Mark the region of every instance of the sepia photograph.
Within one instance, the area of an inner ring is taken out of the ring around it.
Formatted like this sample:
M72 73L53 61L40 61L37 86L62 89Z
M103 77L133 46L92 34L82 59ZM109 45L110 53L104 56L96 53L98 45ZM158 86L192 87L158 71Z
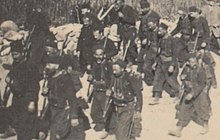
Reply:
M220 75L217 71L220 71L220 0L0 0L0 140L220 140Z

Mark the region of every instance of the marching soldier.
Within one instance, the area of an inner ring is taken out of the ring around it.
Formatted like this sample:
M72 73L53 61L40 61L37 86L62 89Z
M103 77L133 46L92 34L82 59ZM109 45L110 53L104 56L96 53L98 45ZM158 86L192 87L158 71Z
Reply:
M81 109L81 105L79 102L78 96L80 95L76 94L80 91L81 87L79 84L74 82L71 75L68 73L67 68L71 65L67 63L67 60L62 58L63 57L55 56L49 56L45 58L46 66L46 71L49 77L48 80L48 86L43 89L44 94L48 96L49 103L50 107L49 108L51 113L50 122L50 134L51 132L50 139L53 140L57 140L62 139L67 140L74 139L81 140L85 140L85 135L84 131L83 120L80 115Z
M162 96L162 91L165 90L170 94L170 97L178 97L179 88L179 84L177 80L178 70L178 65L177 60L175 54L175 47L174 40L167 32L168 27L166 24L162 23L159 25L158 32L158 37L160 38L159 47L160 47L159 54L157 58L155 63L153 65L153 69L155 69L155 75L153 83L153 100L148 104L151 105L155 105L159 103L159 100Z
M207 0L207 5L204 5L203 9L202 7L202 12L203 14L206 18L208 22L210 28L211 36L211 47L213 46L213 48L211 48L211 51L212 51L219 55L220 51L220 23L219 25L220 21L220 3L216 0Z
M98 131L100 135L99 137L103 139L104 138L107 136L107 133L105 129L106 123L103 115L104 113L105 106L106 100L106 91L110 84L111 78L112 73L108 63L107 59L104 57L105 53L103 49L103 46L99 46L99 49L98 46L95 50L94 57L95 57L95 61L92 66L92 70L91 75L89 79L89 81L93 86L93 100L91 110L91 115L93 122L95 125L94 129L97 133Z
M192 20L192 37L193 39L192 40L194 41L198 40L197 43L196 50L201 50L199 49L204 48L208 46L210 42L210 32L208 24L208 22L205 17L204 18L201 14L201 10L194 6L193 6L189 8L189 14Z
M116 109L116 126L115 131L116 139L119 140L134 140L135 138L136 137L140 135L140 129L135 129L135 120L141 120L141 114L143 102L142 93L142 82L140 74L134 73L129 73L125 72L126 63L121 60L118 60L113 64L112 68L113 72L113 76L110 87L109 92L108 90L107 95L112 97L114 105L115 105ZM136 131L139 130L139 132ZM135 130L136 132L133 131Z
M140 5L139 16L140 14L140 19L141 21L139 34L140 34L142 40L145 40L147 36L149 27L148 24L150 21L148 20L153 19L155 19L156 26L160 25L159 24L160 18L161 18L159 14L150 8L150 3L146 0L141 0L139 4Z
M13 42L11 45L11 51L14 62L13 61L13 66L7 77L6 82L8 82L10 89L11 93L13 94L12 105L10 109L9 118L13 128L15 128L17 135L17 139L20 140L30 140L36 137L35 131L35 122L37 118L37 114L38 110L37 106L38 100L38 94L40 86L39 87L40 76L39 72L36 66L26 60L25 61L24 54L23 45L20 45Z
M157 24L158 20L157 18L148 18L148 24L147 22L148 27L147 32L148 32L145 39L141 42L146 45L145 51L145 55L143 69L144 75L145 73L144 79L145 83L149 86L151 86L153 83L154 75L155 71L152 69L152 65L153 65L156 59L157 54L158 50L158 40L159 42L158 33L158 28Z
M183 32L191 35L192 31L192 27L191 22L188 15L188 10L186 8L180 7L178 9L178 13L180 16L176 27L171 33L172 36L174 36L179 33L183 34L181 33Z
M199 64L199 60L194 56L188 59L189 63L183 70L183 73L181 74L181 78L183 85L183 94L179 104L177 104L176 108L177 110L176 117L178 120L177 125L177 129L173 131L169 131L169 135L180 137L183 129L185 127L189 124L191 120L200 125L203 127L201 134L206 134L208 131L208 122L210 117L211 111L211 101L209 97L210 81L210 77L208 76L206 70L207 72L208 67L204 68L203 66Z
M80 54L79 57L79 61L81 69L82 74L84 74L89 68L91 71L92 60L94 59L90 59L93 57L92 50L93 44L95 40L93 34L93 29L91 16L89 14L85 14L83 18L84 24L82 28L78 43L77 50Z

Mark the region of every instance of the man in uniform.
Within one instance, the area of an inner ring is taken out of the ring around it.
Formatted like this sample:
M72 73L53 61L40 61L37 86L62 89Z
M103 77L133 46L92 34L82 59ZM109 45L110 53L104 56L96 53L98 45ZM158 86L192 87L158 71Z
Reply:
M142 94L142 82L140 74L134 73L129 73L125 72L126 63L121 60L117 60L113 65L112 68L113 72L113 76L109 90L107 93L107 95L112 97L114 105L115 105L116 109L116 126L115 131L116 139L119 140L134 140L136 136L137 136L141 133L136 132L137 135L132 135L134 128L134 119L141 119L141 114L143 101Z
M189 65L188 65L184 68L182 73L181 75L181 79L183 83L183 94L179 104L177 104L176 108L177 110L176 117L178 120L177 125L177 129L173 131L169 131L169 135L180 137L183 129L185 127L189 124L191 120L195 122L203 127L201 134L206 134L208 131L208 121L210 117L211 109L211 101L209 97L210 82L210 78L207 75L206 71L208 67L206 68L199 64L199 60L194 56L191 56L189 60Z
M160 48L158 56L156 59L156 61L153 65L153 69L155 69L155 75L153 83L153 98L149 105L155 105L159 103L159 99L160 97L161 99L163 90L166 90L170 95L170 97L178 97L179 88L179 84L177 80L178 70L178 65L177 60L175 54L175 46L173 38L169 35L167 31L168 27L166 24L162 23L159 25L158 32L158 37L160 38L158 47Z
M30 140L36 137L35 131L35 124L37 117L38 107L37 109L38 97L40 76L39 72L37 68L34 64L29 62L25 60L23 52L24 52L23 47L23 45L16 44L15 42L12 42L11 47L11 51L13 59L14 60L12 68L8 75L8 78L6 78L6 82L8 82L10 89L11 93L13 94L12 105L10 108L9 118L12 126L16 131L18 140Z
M94 130L100 134L99 137L103 139L104 138L107 136L107 132L105 130L105 120L103 116L105 108L106 98L106 91L108 88L110 84L111 78L112 73L106 58L104 58L105 53L102 47L104 46L99 46L99 48L97 48L94 50L95 54L94 52L95 61L92 66L92 71L90 76L89 81L93 87L93 99L91 111L91 115L93 122L95 125Z
M178 13L180 16L176 27L171 33L172 36L175 36L176 34L184 32L191 35L192 31L192 27L191 22L188 15L188 10L186 8L180 7L178 9Z
M47 75L49 76L48 81L48 87L43 88L43 91L46 96L47 93L50 106L49 108L51 112L50 123L50 139L53 140L60 140L58 139L69 140L74 139L81 140L85 140L85 135L84 131L83 120L80 115L81 109L81 104L79 103L79 99L76 97L80 96L76 93L81 89L81 85L73 80L73 76L70 75L67 70L68 68L71 64L66 63L68 62L68 61L62 57L58 56L49 56L45 58L46 67L45 67Z
M196 44L197 46L196 45L196 50L200 50L202 48L208 47L206 48L208 48L210 41L210 32L208 24L208 22L205 17L204 18L201 14L201 10L194 6L193 6L189 8L189 14L192 20L192 40L195 41L197 40Z
M207 5L204 5L203 9L202 7L202 12L203 14L206 18L208 22L210 28L211 36L211 47L214 47L210 49L212 50L212 51L219 55L220 53L220 4L218 0L207 0Z
M141 0L139 4L140 5L139 16L140 14L140 19L141 21L139 34L140 34L142 40L145 40L147 36L149 29L148 31L149 27L148 24L150 21L148 20L153 19L154 19L154 24L155 22L157 27L159 24L160 18L161 18L158 13L151 9L150 7L150 3L146 0Z

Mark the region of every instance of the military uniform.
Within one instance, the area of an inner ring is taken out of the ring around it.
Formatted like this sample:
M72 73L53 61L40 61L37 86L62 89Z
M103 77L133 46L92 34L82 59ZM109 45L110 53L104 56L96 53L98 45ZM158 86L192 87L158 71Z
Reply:
M210 86L206 71L207 68L202 68L204 67L199 66L195 69L193 69L188 66L187 66L183 69L183 73L181 74L182 80L184 87L184 93L182 98L180 104L177 105L177 111L176 118L178 119L177 126L186 127L189 123L192 120L198 124L203 126L204 125L204 121L208 121L210 117L211 108L210 103L211 105L211 101L209 97L209 92ZM193 96L191 100L187 100L186 97L189 93Z
M105 127L105 122L103 116L104 111L105 107L106 99L106 91L110 84L111 79L111 75L112 71L111 71L107 61L106 60L102 60L102 61L100 64L96 62L93 63L91 77L92 75L91 83L93 86L93 100L91 110L91 116L94 124L96 124L95 128L94 126L95 131L102 131Z
M75 94L81 87L77 84L76 86L71 78L73 77L68 74L64 73L61 72L58 76L53 78L49 79L49 95L48 99L51 106L50 108L51 114L50 123L51 121L50 128L51 135L50 138L52 140L63 139L67 140L74 139L81 140L85 140L85 136L83 124L83 119L81 118L80 117L79 113L81 109L80 110L80 105L77 98ZM78 119L79 123L78 125L74 127L70 124L72 119Z
M178 70L178 65L175 52L175 46L174 41L172 37L168 35L162 38L159 43L160 51L160 53L156 60L157 66L153 83L153 97L161 97L162 92L165 88L166 91L166 86L164 85L168 85L168 88L169 86L171 90L167 91L170 95L172 97L177 96L179 89L179 84L177 80ZM174 70L171 74L168 70L170 66L174 66Z
M116 108L116 126L115 131L116 139L119 140L126 140L135 139L136 135L128 134L134 130L134 127L131 125L133 122L135 112L141 112L142 110L143 101L142 94L142 81L140 75L133 75L126 72L123 72L121 76L117 77L113 76L112 82L110 87L113 93L112 98L113 98L113 102Z
M12 124L12 127L16 129L17 135L17 139L20 140L29 140L36 137L35 131L35 122L37 118L37 110L38 112L37 106L38 98L38 94L40 87L39 85L40 77L38 70L36 66L26 61L25 61L15 64L14 64L14 65L12 70L9 73L12 83L10 86L11 91L13 94L12 105L10 109L10 116ZM28 110L28 106L30 102L34 102L35 108L34 112L29 112Z
M185 17L180 17L177 24L176 28L171 32L172 37L173 36L179 33L182 33L183 32L191 34L192 32L192 28L191 21L188 16L188 15L183 16Z

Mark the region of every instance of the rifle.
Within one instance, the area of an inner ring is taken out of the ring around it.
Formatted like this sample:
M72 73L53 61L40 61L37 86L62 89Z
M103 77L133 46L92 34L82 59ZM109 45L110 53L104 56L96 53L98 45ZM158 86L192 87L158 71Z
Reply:
M128 49L131 43L131 40L129 40L126 46L123 56L123 62L125 60Z
M42 90L41 96L42 95L44 98L43 104L42 111L45 109L46 105L46 104L48 93L45 94ZM45 70L44 73L44 77L43 81L44 79L42 88L43 90L46 86L47 88L48 80L47 82L48 78L47 80L48 76L46 74Z
M106 11L103 15L104 8L101 8L101 9L98 14L98 16L97 16L100 21L102 21L110 12L115 6L115 3L113 3ZM107 3L108 5L108 0Z
M90 82L89 85L87 93L87 98L88 96L87 102L90 103L91 103L93 96L93 86Z
M108 121L107 120L107 115L112 103L112 101L113 101L111 96L108 96L106 100L106 101L103 113L103 117L105 121L104 122Z
M135 118L133 113L132 121L129 128L128 139L132 138L131 137L132 132L134 124Z
M36 28L35 24L32 29L28 38L25 43L25 50L24 55L26 59L28 56L28 52L29 50L31 45L31 41L30 41L33 33L35 30L35 26Z
M197 52L196 51L196 49L198 41L199 35L200 33L198 31L195 41L194 46L192 52L193 53Z

